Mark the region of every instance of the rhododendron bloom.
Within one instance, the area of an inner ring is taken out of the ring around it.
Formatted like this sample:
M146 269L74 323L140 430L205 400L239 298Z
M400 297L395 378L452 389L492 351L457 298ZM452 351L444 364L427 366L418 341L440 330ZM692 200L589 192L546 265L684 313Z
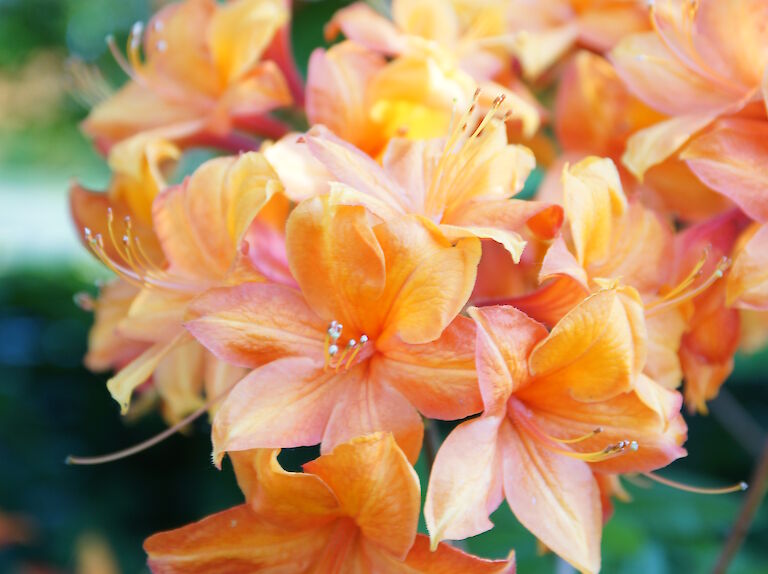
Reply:
M613 51L611 57L620 75L632 92L653 108L672 117L639 132L631 138L624 159L629 169L640 178L648 168L662 161L682 148L694 134L709 125L718 117L739 113L765 117L762 88L768 60L768 6L761 0L745 0L738 2L723 2L719 0L657 0L651 4L651 15L655 31L626 37ZM738 36L731 32L739 29ZM691 167L697 172L696 164Z
M335 572L353 574L511 574L515 572L514 559L492 561L474 557L446 545L440 545L435 553L430 551L427 537L416 532L420 502L418 477L390 434L374 434L337 446L332 452L304 465L304 473L287 472L278 464L278 451L261 450L239 453L234 459L238 481L246 496L246 503L179 529L154 535L145 541L150 568L154 574L233 573L256 571L282 572L295 574Z
M226 385L216 377L228 379L241 373L221 365L188 336L182 325L186 308L196 296L212 287L248 280L259 281L264 277L248 255L248 244L243 242L255 219L266 206L276 206L279 212L281 186L264 158L255 152L235 158L214 159L204 164L183 184L165 189L153 202L153 228L164 258L157 261L144 250L133 231L131 220L119 223L105 213L109 231L98 233L86 228L86 237L94 253L125 282L134 285L135 295L129 302L123 297L121 307L111 303L109 315L97 314L97 333L109 338L115 336L146 344L147 348L122 368L108 383L108 388L125 413L133 390L154 373L155 384L163 395L177 398L171 401L172 420L200 405L203 377L209 379L212 390ZM121 317L115 310L123 310Z
M226 451L322 444L322 452L329 452L336 444L370 432L391 431L411 461L417 459L424 429L417 409L426 416L444 419L459 419L482 409L473 364L473 326L466 317L456 317L471 292L480 253L480 242L473 237L449 241L439 228L424 218L411 215L372 225L364 207L339 204L335 194L306 200L294 209L288 220L286 238L290 268L301 290L279 285L251 283L211 291L193 303L187 329L221 359L232 364L256 369L235 387L217 411L213 426L214 460L218 465Z
M142 132L150 132L172 139L182 139L206 133L215 136L227 135L233 125L252 125L258 130L275 128L264 113L291 103L291 94L285 79L277 64L262 57L280 28L286 25L289 15L285 0L237 0L220 5L213 0L185 0L167 6L153 17L145 29L139 24L135 25L128 41L128 61L115 49L116 59L130 76L130 81L116 93L95 107L83 125L84 131L96 140L100 148L108 149L115 143ZM143 62L140 52L143 45L145 57Z
M619 473L645 471L661 467L686 453L680 446L687 428L679 414L681 397L640 374L643 364L645 343L637 311L622 303L623 294L612 288L590 296L560 320L550 332L514 307L502 306L469 309L477 325L477 368L485 410L481 417L460 424L448 437L435 458L424 512L432 541L465 538L493 528L488 516L505 497L513 513L542 543L583 572L597 572L600 567L600 540L602 524L600 493L593 472Z

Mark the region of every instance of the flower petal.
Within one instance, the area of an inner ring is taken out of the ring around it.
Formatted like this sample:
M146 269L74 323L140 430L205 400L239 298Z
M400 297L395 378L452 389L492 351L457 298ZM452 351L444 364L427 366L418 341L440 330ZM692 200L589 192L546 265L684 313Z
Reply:
M339 444L329 453L304 465L304 470L320 478L335 495L343 512L354 519L365 538L398 557L405 557L415 538L420 506L420 491L418 477L390 433L378 433L355 439L345 444Z
M424 513L433 548L444 539L462 539L479 534L494 527L488 516L498 507L502 500L501 463L497 441L501 418L492 416L484 416L459 424L448 436L440 447L431 470Z
M734 263L728 275L727 284L727 305L742 308L761 310L768 309L768 225L765 224L756 229L741 249L736 252Z
M511 509L520 522L550 549L582 572L595 573L600 570L600 542L602 527L602 518L599 491L591 470L586 463L551 451L540 446L525 434L507 424L502 427L501 444L503 463L504 494Z
M177 423L185 416L204 404L202 399L204 367L206 350L196 340L188 340L178 345L159 362L153 374L153 382L163 402L163 413L167 421L171 424Z
M178 529L153 535L145 541L144 548L148 555L148 564L153 574L202 574L214 572L225 574L234 574L245 571L288 571L301 572L311 567L327 543L330 532L326 527L297 529L275 526L260 517L247 505L243 504Z
M326 38L331 39L337 36L341 31L346 38L375 51L390 55L398 53L406 47L405 40L393 23L378 13L372 8L363 2L356 2L351 5L337 11L325 28Z

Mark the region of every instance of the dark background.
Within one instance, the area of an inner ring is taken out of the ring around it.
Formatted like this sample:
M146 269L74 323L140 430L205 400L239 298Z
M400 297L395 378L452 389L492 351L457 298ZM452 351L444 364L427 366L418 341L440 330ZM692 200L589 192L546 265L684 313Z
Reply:
M123 421L105 386L106 377L90 374L81 367L91 317L73 304L73 294L83 290L95 292L94 281L106 276L79 246L66 209L66 185L72 176L100 188L109 180L105 166L77 131L77 123L87 111L68 96L64 60L70 53L97 64L116 85L123 79L105 49L104 37L111 32L123 37L134 20L145 20L160 3L143 0L0 0L0 572L80 572L86 574L134 573L145 570L142 540L155 531L176 527L237 503L242 500L229 467L220 472L211 467L207 420L199 421L192 430L130 459L95 467L67 467L63 461L68 454L91 455L113 451L141 441L165 428L158 415L149 415L139 421ZM638 482L625 484L635 500L629 504L618 503L615 516L605 528L603 544L604 573L706 572L714 562L745 495L702 496ZM764 439L768 409L765 375L768 355L737 356L737 369L708 417L690 417L689 455L663 474L697 485L724 485L748 478ZM520 572L568 572L550 556L539 557L533 539L504 507L493 516L497 528L466 543L467 549L488 557L502 556L515 547ZM296 2L294 40L298 62L306 62L311 48L322 44L322 25L341 1ZM768 513L762 507L731 573L768 573ZM293 468L313 453L305 449L282 457ZM451 425L441 425L438 431L447 433ZM422 485L427 486L422 463Z

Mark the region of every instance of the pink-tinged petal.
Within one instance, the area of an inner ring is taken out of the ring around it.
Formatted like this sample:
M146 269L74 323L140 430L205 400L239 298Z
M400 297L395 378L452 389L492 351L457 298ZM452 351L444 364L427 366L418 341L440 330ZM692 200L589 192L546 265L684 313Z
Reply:
M121 414L125 414L128 409L133 391L150 377L162 359L176 347L185 341L189 336L186 332L182 331L169 341L162 341L154 344L133 360L107 381L107 387L112 397L120 404Z
M456 540L479 534L494 527L488 516L500 505L502 498L502 487L501 464L498 445L498 433L502 418L494 416L485 416L459 424L449 435L440 447L431 470L424 512L433 548L441 541L447 539Z
M460 23L456 8L439 0L392 0L392 18L398 29L409 35L416 36L447 46L454 45L459 39L459 29Z
M694 139L682 152L680 156L697 176L707 185L732 200L752 218L762 222L768 220L768 122L753 120L733 120L720 121L714 125L713 129Z
M277 360L254 371L234 387L219 408L214 418L212 434L214 462L219 466L226 451L255 449L307 446L320 443L331 413L340 399L340 392L344 389L358 385L362 375L359 368L337 374L332 370L324 371L322 364L306 358L288 358Z
M357 2L336 12L334 16L325 28L326 38L333 39L341 32L347 38L359 44L381 53L389 55L397 54L406 48L407 44L406 40L389 20L379 14L372 8L363 2Z
M529 357L529 371L537 380L534 386L540 389L568 389L569 395L576 399L587 402L605 400L631 389L634 379L644 365L646 333L642 306L636 293L631 297L612 289L601 291L587 298L573 309L555 325L549 335L535 346Z
M457 240L465 238L489 239L503 246L505 250L509 253L515 263L519 263L526 244L526 242L519 233L491 227L470 225L457 226L453 225L442 224L440 228L449 240Z
M204 374L204 383L206 396L210 399L222 397L238 382L247 375L248 370L220 360L213 353L208 352L205 357ZM209 407L209 413L212 417L218 409L220 403L217 402Z
M686 346L680 349L680 358L684 373L685 379L684 393L686 406L690 413L708 414L707 402L716 397L722 385L732 373L734 365L733 358L726 359L722 361L712 361L703 356L691 351Z
M504 424L500 438L503 466L504 494L511 509L520 522L550 549L582 572L597 573L600 569L600 545L602 522L599 489L588 464L549 450L539 445L524 433L519 431L510 424Z
M671 118L637 132L628 139L626 149L622 157L622 162L637 179L642 180L646 171L668 159L684 145L694 134L708 125L724 110L708 113L683 115Z
M547 240L554 238L562 225L563 219L563 209L558 205L537 201L507 199L496 201L477 201L464 204L462 211L456 214L456 218L445 222L457 225L477 225L521 232L526 229L539 238Z
M304 465L304 470L320 478L336 496L342 513L355 521L365 539L401 559L405 557L415 538L420 506L419 478L390 433L378 433L372 435L360 437L345 444L339 444L332 451Z
M290 268L309 306L327 322L336 320L343 325L345 336L357 338L365 332L371 339L379 332L382 310L376 304L384 291L387 274L385 256L369 221L369 215L363 207L336 204L333 197L323 196L305 200L294 209L287 223L286 240Z
M458 316L443 332L437 340L425 344L413 345L402 342L395 336L377 347L379 352L372 358L370 368L373 377L386 381L398 390L426 417L447 420L460 419L483 410L477 382L477 374L475 370L475 332L474 323L466 317Z
M297 133L289 133L276 142L262 147L262 152L277 173L280 181L284 185L286 196L292 201L298 203L305 199L328 192L328 183L334 179L328 170L313 156L301 135Z
M741 100L745 94L713 82L684 66L667 48L659 37L653 32L635 34L623 39L611 52L610 57L619 75L633 93L654 109L669 115L704 115L711 116L719 114L723 108Z
M397 443L411 462L415 463L421 450L423 435L423 425L421 417L408 399L386 381L378 378L364 364L352 367L350 375L346 375L344 385L337 394L322 439L321 452L325 454L330 452L338 445L358 437L378 432L388 432L393 434Z
M323 480L313 474L287 471L282 468L278 460L279 450L265 449L256 449L230 453L238 484L252 510L275 525L299 530L329 523L340 516L339 501Z
M673 389L678 388L683 377L682 369L678 355L683 334L688 327L688 322L683 311L679 307L665 312L656 314L647 318L646 323L648 334L647 348L648 354L643 372L651 378L666 388Z
M526 79L534 79L538 77L557 61L573 44L577 38L578 29L575 23L569 23L562 26L553 27L545 30L533 31L523 30L516 35L512 50L520 61Z
M425 218L416 216L405 216L377 225L374 230L386 262L386 286L380 303L384 318L380 338L382 342L391 336L397 335L406 343L416 344L434 341L462 309L470 295L475 282L476 272L481 253L480 241L474 237L450 241L435 224Z
M339 138L322 126L315 126L305 136L307 147L317 160L321 162L332 175L334 179L362 193L370 196L385 205L395 212L404 213L405 193L372 158L359 149Z
M195 300L190 307L188 316L192 318L184 325L195 338L221 359L235 365L254 368L279 358L295 356L308 356L322 359L324 334L327 324L318 318L309 308L300 293L290 287L263 283L245 283L238 286L210 290Z
M553 326L573 308L584 300L590 294L581 284L566 276L561 276L556 279L547 281L543 286L531 293L508 299L506 303L518 308L532 318L549 326Z
M755 230L753 235L748 239L743 247L736 252L734 262L727 279L727 305L742 308L760 310L768 310L768 224L764 224Z
M148 565L153 574L235 574L245 572L305 572L312 567L326 545L331 531L325 526L299 529L275 526L255 513L248 505L243 504L178 529L153 535L145 541L144 548L148 555Z
M479 382L486 414L502 415L506 410L506 403L511 395L529 382L528 357L537 344L547 336L546 328L517 309L509 306L491 306L493 307L470 308L469 312L477 326L476 359Z
M562 236L558 236L552 243L548 249L542 263L538 281L543 282L559 275L565 275L577 282L584 290L584 297L589 293L589 278L583 266L579 264L575 257L571 252Z
M646 8L640 3L630 2L611 6L597 3L592 3L593 8L587 7L578 15L579 43L597 52L602 53L608 51L623 38L633 33L645 32L648 28L648 17Z
M346 141L372 152L378 150L366 148L366 144L372 141L377 142L381 139L369 117L369 110L366 89L372 78L387 63L383 57L351 42L346 42L335 46L326 51L318 48L311 55L307 74L306 107L308 121L312 125L323 124L339 137Z
M257 271L268 281L293 287L298 287L290 272L287 256L284 230L276 229L257 218L248 230L244 239L248 246L247 256L249 261L248 265Z
M270 137L280 137L289 131L289 126L276 120L261 115L276 108L287 106L293 102L289 87L281 71L275 63L266 61L256 64L249 72L247 76L230 87L220 98L214 113L208 121L208 129L215 134L224 133L234 125Z

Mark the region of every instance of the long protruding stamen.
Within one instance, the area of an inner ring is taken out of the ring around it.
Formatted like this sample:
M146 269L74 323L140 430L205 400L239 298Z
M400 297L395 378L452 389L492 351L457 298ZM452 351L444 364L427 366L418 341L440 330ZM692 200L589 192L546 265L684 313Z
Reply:
M675 297L670 299L663 300L650 305L646 309L646 317L650 317L668 309L673 308L685 302L693 299L704 292L716 282L724 276L725 272L731 264L731 260L727 257L722 257L714 272L703 282L694 288L684 291Z
M665 294L658 300L648 305L649 308L676 297L685 291L701 275L704 266L709 256L710 247L706 247L701 256L687 276L676 286Z
M714 495L725 494L747 490L748 484L743 481L727 487L715 488L695 487L665 478L650 472L647 472L642 475L661 484L684 491L700 494L709 494Z
M595 463L604 461L626 453L628 450L634 452L638 450L639 446L636 441L622 440L617 443L609 445L599 451L584 453L576 451L552 448L553 451L566 456L587 462Z
M149 439L126 449L105 455L93 457L81 457L69 455L64 462L69 465L94 465L108 463L128 457L148 449L175 434L205 413L213 406L226 396L229 392L239 381L238 380L186 417L171 427Z
M549 439L562 444L575 444L590 439L594 437L602 432L602 427L598 427L588 433L578 437L567 439L554 437L550 435L547 435Z

